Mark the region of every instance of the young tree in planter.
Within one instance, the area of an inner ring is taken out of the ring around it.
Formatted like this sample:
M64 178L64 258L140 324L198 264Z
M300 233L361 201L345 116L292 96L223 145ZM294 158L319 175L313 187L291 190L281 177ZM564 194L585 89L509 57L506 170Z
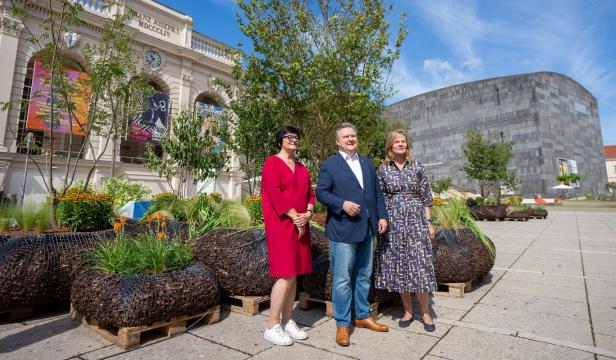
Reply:
M380 115L384 107L384 101L392 95L392 87L387 81L392 65L399 56L400 47L407 34L404 15L394 44L390 46L390 26L385 17L392 10L380 0L346 1L272 0L239 0L239 6L243 12L237 15L241 30L253 43L254 53L243 57L244 69L240 57L237 62L235 74L241 88L247 89L248 94L276 100L276 113L285 116L274 121L300 126L304 131L300 154L315 175L320 162L336 151L333 135L336 124L346 121L354 123L358 127L362 153L379 154L381 141L385 136L386 128Z
M161 140L160 144L165 155L161 159L149 147L145 166L150 169L158 171L160 177L165 177L173 191L180 196L186 196L186 186L190 175L194 183L213 179L219 171L225 168L230 157L229 150L230 145L229 126L226 113L220 116L219 121L213 121L209 124L204 124L199 116L191 108L184 108L171 122L171 129ZM178 183L174 184L173 179L178 177Z
M462 147L463 152L467 159L467 164L462 168L469 177L478 181L480 187L480 191L483 197L487 197L492 189L496 189L497 198L497 202L500 202L500 190L498 185L507 176L506 164L511 160L513 142L492 142L486 138L479 132L468 131L465 137L465 142Z
M445 177L434 181L430 183L430 186L432 190L434 195L437 196L442 193L447 191L452 185L454 180L450 177Z

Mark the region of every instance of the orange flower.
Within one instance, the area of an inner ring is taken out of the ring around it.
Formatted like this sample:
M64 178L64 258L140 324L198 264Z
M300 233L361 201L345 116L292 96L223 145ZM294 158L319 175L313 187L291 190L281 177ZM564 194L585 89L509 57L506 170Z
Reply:
M156 219L158 220L162 220L163 218L163 213L160 211L158 211L154 214Z
M153 220L153 218L150 214L146 219L148 223L151 223Z
M127 218L126 216L120 216L119 220L121 224L124 224L126 222Z
M161 225L162 229L166 229L167 227L167 220L166 222L165 220L161 222Z
M157 238L158 240L162 240L166 238L166 233L162 231L160 231L159 233L158 231Z
M113 226L114 230L116 233L120 232L122 228L122 224L120 223L115 223Z

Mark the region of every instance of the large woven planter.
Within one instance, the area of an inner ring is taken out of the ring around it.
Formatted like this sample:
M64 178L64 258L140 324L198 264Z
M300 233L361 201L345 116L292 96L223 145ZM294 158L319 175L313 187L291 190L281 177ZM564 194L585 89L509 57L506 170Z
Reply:
M104 239L109 239L115 236L113 229L104 231L59 234L61 233L4 237L0 237L0 311L21 307L36 307L58 303L69 303L71 286L79 267L83 253L93 248Z
M530 216L534 218L543 218L543 219L547 218L548 214L548 212L546 209L536 208L531 207L529 210L530 212Z
M434 256L433 260L437 282L442 283L453 283L466 282L482 276L488 273L494 265L495 258L491 255L487 248L481 240L470 228L453 229L443 228L437 228L433 249Z
M532 217L531 212L530 210L520 210L516 211L508 211L506 217L506 219L511 220L527 220L531 218Z
M470 210L475 219L480 220L504 220L507 214L507 209L505 205L480 205L482 206L471 207Z
M216 229L207 233L195 241L193 248L194 258L204 263L214 271L219 282L223 294L230 295L252 296L269 294L276 278L270 278L265 234L263 230Z
M74 282L71 294L71 303L74 309L81 315L91 317L100 323L120 327L145 326L156 322L169 320L176 317L204 312L220 302L220 291L216 279L212 270L198 262L185 269L157 275L129 275L105 274L91 271L81 273Z

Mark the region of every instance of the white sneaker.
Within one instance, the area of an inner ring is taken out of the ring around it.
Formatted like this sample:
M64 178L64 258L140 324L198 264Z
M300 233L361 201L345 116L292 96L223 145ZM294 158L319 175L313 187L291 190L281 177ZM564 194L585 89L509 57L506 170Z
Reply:
M293 340L285 332L280 324L276 324L275 326L270 329L267 328L267 324L264 334L264 339L276 345L288 346L293 344Z
M308 338L308 334L304 331L300 329L296 323L291 319L292 320L289 320L287 324L283 326L284 332L289 335L292 339L299 340L304 340Z

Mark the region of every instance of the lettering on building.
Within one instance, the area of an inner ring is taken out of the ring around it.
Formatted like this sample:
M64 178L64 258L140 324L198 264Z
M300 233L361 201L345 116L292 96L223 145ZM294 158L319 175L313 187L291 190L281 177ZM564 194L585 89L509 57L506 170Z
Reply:
M151 16L141 13L137 13L138 24L140 27L148 30L162 35L166 37L171 37L171 33L178 34L180 33L180 30L176 27Z

